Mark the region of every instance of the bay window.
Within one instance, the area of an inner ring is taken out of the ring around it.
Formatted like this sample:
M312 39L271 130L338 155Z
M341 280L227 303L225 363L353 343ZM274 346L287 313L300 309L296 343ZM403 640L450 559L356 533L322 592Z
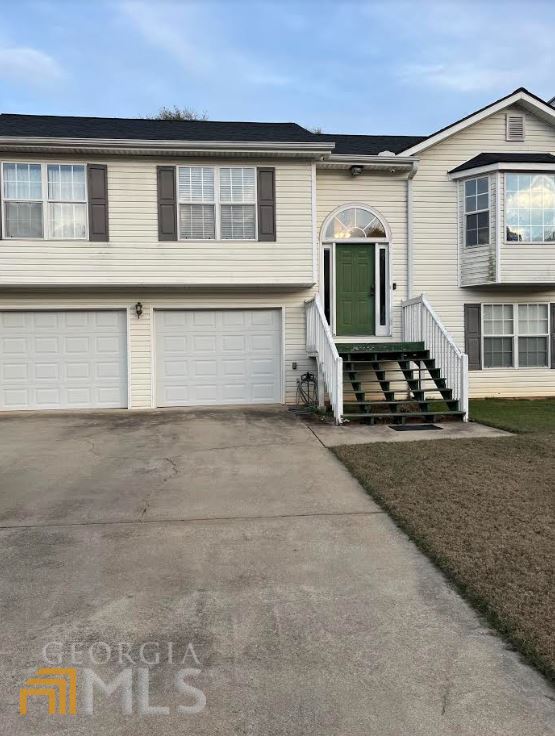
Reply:
M464 184L465 242L465 246L473 246L487 244L490 242L489 187L489 179L487 176L467 180Z
M2 189L4 212L4 237L16 239L83 239L87 237L87 198L85 165L62 164L8 163L2 163Z
M484 368L545 367L549 366L549 308L547 304L485 304L483 308L483 346Z
M532 243L555 242L555 174L524 174L508 173L505 177L505 213L506 241L511 242L523 242Z
M256 169L252 167L217 167L179 166L178 171L179 239L219 239L252 240L256 239Z

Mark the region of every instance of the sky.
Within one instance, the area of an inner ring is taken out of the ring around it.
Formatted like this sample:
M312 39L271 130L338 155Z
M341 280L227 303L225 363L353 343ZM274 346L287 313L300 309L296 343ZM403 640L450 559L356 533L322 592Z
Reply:
M186 106L207 113L212 120L292 121L331 133L428 134L523 85L545 99L555 96L555 2L551 0L418 1L326 0L184 0L168 2L149 0L2 0L0 18L0 110L4 112L122 117L140 117L156 113L162 105Z

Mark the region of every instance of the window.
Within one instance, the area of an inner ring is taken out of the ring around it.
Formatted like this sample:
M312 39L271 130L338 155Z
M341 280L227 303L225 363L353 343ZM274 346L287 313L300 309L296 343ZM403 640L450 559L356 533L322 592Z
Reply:
M555 242L555 175L547 174L507 174L505 178L505 213L506 239L510 242Z
M335 215L327 226L324 236L324 241L330 241L348 239L378 238L385 239L386 235L385 227L381 221L371 212L360 207L347 207Z
M549 310L547 304L485 304L483 310L484 368L531 367L547 367L549 363Z
M220 168L189 166L178 167L179 229L180 239L256 239L256 169L252 167L224 167Z
M59 239L84 239L87 235L87 203L85 165L60 164L5 163L2 167L4 210L4 237L26 239L44 238Z
M487 176L468 180L464 182L465 218L465 246L473 246L487 244L490 242L489 202L489 180Z

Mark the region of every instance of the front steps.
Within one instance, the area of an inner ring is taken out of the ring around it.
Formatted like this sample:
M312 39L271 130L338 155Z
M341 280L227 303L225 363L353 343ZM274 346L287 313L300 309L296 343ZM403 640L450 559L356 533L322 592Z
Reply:
M336 344L337 349L343 360L343 419L368 423L404 423L408 421L433 422L446 418L460 420L464 419L464 414L436 364L422 342L384 343Z

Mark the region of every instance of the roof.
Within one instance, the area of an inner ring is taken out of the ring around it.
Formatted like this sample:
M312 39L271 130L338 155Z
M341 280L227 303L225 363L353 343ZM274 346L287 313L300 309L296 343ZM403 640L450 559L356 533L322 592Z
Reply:
M320 138L298 124L290 123L230 122L208 121L182 121L124 118L112 118L10 114L0 114L0 136L105 139L175 141L179 140L198 141L260 142L277 143L321 143Z
M317 138L323 141L335 142L334 154L347 155L376 155L384 151L390 151L396 154L424 140L426 136L386 135L359 135L337 134L317 134Z
M545 110L550 108L550 104L538 96L532 93L524 87L519 87L507 95L494 101L479 109L421 139L419 142L408 146L401 151L407 155L411 155L436 143L463 128L476 122L483 117L487 117L489 109L492 115L497 109L501 109L517 102L525 102L532 106L537 110ZM548 114L550 120L555 114L554 109L550 109Z
M455 173L475 168L493 165L499 163L514 163L535 164L542 163L555 164L555 155L547 153L518 153L504 152L502 153L482 153L454 168L449 173Z

